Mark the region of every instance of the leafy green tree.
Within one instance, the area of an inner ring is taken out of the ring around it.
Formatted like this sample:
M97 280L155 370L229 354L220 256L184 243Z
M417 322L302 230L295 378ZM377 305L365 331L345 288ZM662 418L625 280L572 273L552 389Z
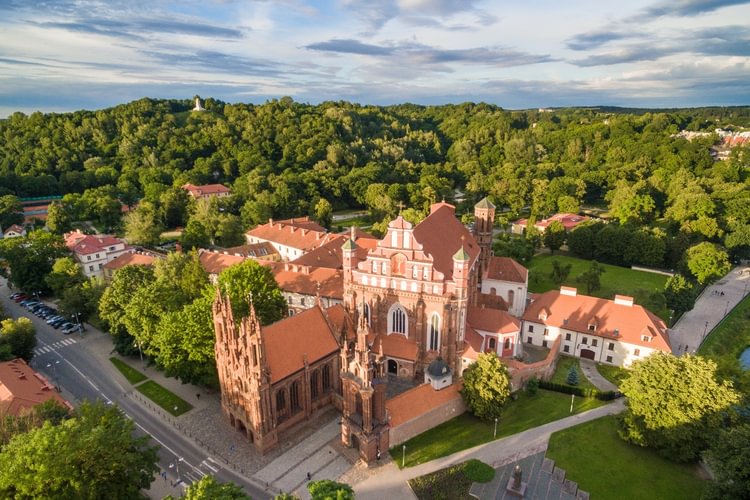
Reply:
M675 274L666 281L664 289L664 293L666 304L668 308L674 310L677 316L692 309L695 302L695 288L692 283L680 274Z
M578 226L569 232L567 236L567 243L569 250L575 255L587 259L592 259L595 254L595 240L597 233L605 226L600 223L585 223Z
M572 268L572 263L565 264L561 264L556 258L552 262L552 270L550 274L550 279L558 285L562 284L568 277Z
M510 257L518 261L526 263L534 256L534 246L524 238L507 235L501 235L493 246L494 254L500 256Z
M731 267L728 258L727 252L722 248L717 245L707 242L703 242L689 248L686 253L686 261L687 267L700 284L705 284L723 276L728 273Z
M229 247L238 246L246 243L246 240L241 220L239 217L231 214L221 214L218 219L215 235L215 244L224 247Z
M54 399L50 399L45 402L37 405L29 412L24 412L17 416L8 413L0 415L0 450L15 436L27 432L31 429L41 427L44 423L48 421L53 425L57 425L64 420L71 416L68 408L63 406Z
M750 224L742 224L734 227L732 231L725 236L724 243L734 259L746 259L750 258Z
M0 494L5 498L25 498L130 499L139 497L141 489L149 486L158 467L156 448L149 446L149 436L133 437L135 424L118 409L100 402L95 404L85 403L78 409L75 417L52 426L48 421L42 427L13 437L0 453Z
M110 332L113 336L116 351L124 356L136 353L137 349L134 344L135 340L128 330L126 324L126 309L139 289L153 283L155 279L154 272L150 267L138 265L131 265L118 270L114 273L113 280L103 293L99 302L99 317L108 323Z
M179 498L186 500L250 500L250 497L244 493L240 487L232 483L220 483L212 476L208 475L203 477L197 482L192 483L185 491L185 493ZM164 500L175 500L174 497L168 496Z
M49 205L46 223L47 227L54 233L60 235L70 230L72 227L73 218L71 210L67 204L62 202L54 202Z
M719 500L732 498L733 499L750 498L750 424L745 423L736 427L720 430L717 435L712 437L710 447L705 455L706 461L717 478L709 484L706 498Z
M16 320L10 319L6 319L0 322L0 356L4 362L15 358L21 358L29 362L34 355L33 350L37 344L35 327L30 319L25 317L21 317Z
M636 445L654 448L667 458L680 462L695 461L708 446L716 432L723 426L724 419L732 406L739 402L739 395L732 387L731 382L716 380L716 363L698 356L686 355L679 357L664 353L655 353L644 359L636 361L620 387L621 392L628 398L628 406L620 421L620 436Z
M0 227L4 230L14 224L21 224L23 221L23 207L19 198L13 195L4 195L0 197Z
M229 295L232 305L235 322L249 313L249 301L251 299L261 324L267 325L279 320L284 316L287 306L286 301L281 293L270 269L257 263L253 260L247 260L239 264L226 269L219 275L218 286L221 291Z
M461 393L468 407L472 413L481 419L490 421L500 416L503 406L510 395L511 388L509 375L506 367L494 353L481 353L476 362L470 365L463 373L464 381L464 386Z
M25 238L13 238L0 240L0 256L6 260L10 271L9 281L17 288L33 292L43 292L48 290L45 278L50 272L56 259L64 255L65 249L62 239L58 236L42 230L31 231Z
M567 234L564 225L556 220L550 223L543 234L543 239L545 246L549 248L552 255L554 251L558 250L565 242Z
M184 227L187 221L188 215L188 210L190 198L186 190L175 186L164 191L159 198L161 219L167 228Z
M625 180L619 180L615 187L608 192L605 198L609 203L610 214L622 224L634 223L637 224L642 223L650 219L656 206L653 198L648 194L643 192L646 186L643 181L631 185Z
M588 295L601 288L601 282L600 278L601 274L605 272L605 269L595 260L590 262L591 263L587 271L578 276L578 280L586 285L587 293Z
M209 246L211 242L211 236L208 230L201 222L196 219L190 219L181 236L181 243L186 250L198 248L205 248Z
M79 286L85 281L85 277L80 267L72 257L62 257L55 260L51 271L45 278L46 283L56 297L60 297L66 289L75 288Z
M104 281L99 278L92 278L76 285L66 288L61 295L58 304L61 313L72 319L77 317L77 320L83 322L97 315L99 302L106 288Z
M320 480L316 481L310 481L307 486L307 488L313 500L354 500L355 496L353 490L350 485L330 480Z
M316 221L321 225L326 228L330 228L333 218L333 208L330 202L324 198L321 198L317 203L314 208L315 213L314 216Z
M579 376L578 371L575 364L572 364L568 372L566 380L567 384L575 386L579 385Z
M135 245L154 246L159 243L161 234L164 229L159 219L156 208L150 202L142 201L135 209L126 214L123 220L125 236L128 242Z

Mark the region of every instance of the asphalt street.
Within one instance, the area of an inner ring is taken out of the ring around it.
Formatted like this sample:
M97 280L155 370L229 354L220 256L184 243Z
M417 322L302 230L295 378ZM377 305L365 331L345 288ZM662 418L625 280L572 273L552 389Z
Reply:
M241 486L254 498L270 498L269 493L258 487L246 478L223 466L192 441L170 425L164 422L137 402L127 396L127 388L123 387L113 375L111 366L102 366L99 358L92 356L85 346L91 335L100 335L94 332L66 335L56 330L9 298L11 292L3 279L0 283L0 300L7 314L15 318L24 316L32 320L36 328L37 340L35 355L30 364L34 369L43 373L61 390L63 396L73 404L78 405L85 401L103 400L109 404L116 404L135 422L138 432L149 435L159 447L159 466L166 474L166 478L161 480L158 474L152 486L152 494L160 493L153 498L160 498L165 494L179 495L186 486L208 474L212 475L220 481L231 481Z

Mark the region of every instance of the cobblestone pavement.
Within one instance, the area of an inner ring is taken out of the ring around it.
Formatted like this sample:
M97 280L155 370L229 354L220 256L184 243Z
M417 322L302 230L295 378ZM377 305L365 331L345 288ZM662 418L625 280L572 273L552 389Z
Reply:
M737 266L719 281L705 288L703 292L696 301L694 308L683 315L670 331L670 343L673 353L677 355L695 352L705 338L742 299L750 290L750 266Z

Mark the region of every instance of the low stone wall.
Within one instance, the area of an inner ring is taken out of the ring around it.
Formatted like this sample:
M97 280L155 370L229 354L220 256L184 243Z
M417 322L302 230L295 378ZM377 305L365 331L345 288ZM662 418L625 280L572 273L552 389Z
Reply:
M674 272L667 270L649 267L632 265L631 268L633 270L647 272L664 275L669 276L674 276Z
M464 413L467 409L462 397L459 393L456 393L456 397L434 408L411 420L405 422L397 426L389 428L389 446L392 447L400 444L425 431L443 423Z
M511 382L514 390L520 390L527 380L534 377L546 380L552 377L556 368L556 364L560 354L561 336L558 336L553 343L547 356L544 360L529 364L524 363L513 359L502 360L508 367L511 378Z

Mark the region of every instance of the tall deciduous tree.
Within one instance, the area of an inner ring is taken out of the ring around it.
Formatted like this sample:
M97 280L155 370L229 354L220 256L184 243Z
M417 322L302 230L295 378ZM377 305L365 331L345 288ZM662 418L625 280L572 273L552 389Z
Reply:
M726 414L739 400L739 395L733 388L731 382L716 380L716 363L698 356L686 355L679 357L664 353L655 353L644 359L635 362L628 376L620 385L620 390L628 399L628 406L620 421L620 436L637 445L654 448L665 457L681 462L696 460L708 446L713 436L721 427Z
M314 208L315 214L315 219L318 223L326 228L330 228L333 218L333 208L330 202L324 198L321 198L317 203Z
M262 266L252 260L247 260L237 265L227 268L219 275L218 286L222 293L228 293L232 304L233 313L236 321L249 313L249 301L251 299L261 324L266 325L274 322L282 318L286 310L286 302L269 268Z
M61 235L70 230L73 220L72 214L68 204L61 202L54 202L49 205L46 223L47 226L53 233Z
M745 423L736 427L722 430L717 435L713 437L711 446L707 452L705 457L716 477L715 481L710 483L706 497L717 500L750 498L750 424Z
M688 248L686 255L686 260L687 266L690 271L701 284L708 283L725 275L731 268L726 251L717 245L707 242L703 242Z
M50 273L45 277L45 281L55 296L60 297L66 288L75 288L84 282L85 277L79 266L72 257L62 257L55 260Z
M355 496L353 490L350 485L330 480L320 480L316 481L310 481L307 486L307 488L313 500L354 500Z
M33 356L33 350L37 343L36 336L36 332L33 324L29 318L21 317L16 320L10 319L6 319L0 322L0 357L3 361L17 358L21 358L29 362Z
M65 249L62 239L58 236L42 230L30 232L25 238L13 238L0 240L0 256L6 259L10 272L9 281L18 288L31 292L47 291L48 287L44 278L49 274L56 259L64 255Z
M556 220L550 223L545 230L543 237L544 244L550 249L550 253L552 254L564 244L567 234L564 225Z
M692 283L680 274L675 274L668 279L665 284L664 292L667 308L674 310L677 315L681 314L692 309L695 302L695 288Z
M461 393L471 412L478 417L484 420L491 420L500 416L503 406L510 394L510 377L506 367L500 360L495 353L481 353L476 362L469 366L463 373L464 381L464 386Z
M13 224L19 224L23 222L23 208L20 200L15 195L4 195L0 197L0 227L4 230Z
M250 497L244 493L240 487L232 483L220 483L212 476L208 475L203 477L200 481L192 483L185 491L185 493L179 498L185 500L250 500ZM168 496L163 500L175 500L174 497Z
M149 446L149 437L134 437L134 424L119 409L100 402L95 404L85 403L78 409L76 417L66 420L55 426L48 422L42 427L14 437L0 452L0 494L5 498L24 498L131 499L139 497L141 489L150 486L154 473L158 470L156 448Z
M587 295L601 288L601 283L600 278L601 274L605 272L605 269L595 260L590 262L591 264L587 271L578 276L578 280L584 283L587 289Z
M153 246L158 244L163 227L153 204L147 201L142 201L135 209L126 214L123 220L125 235L128 242L137 245Z

